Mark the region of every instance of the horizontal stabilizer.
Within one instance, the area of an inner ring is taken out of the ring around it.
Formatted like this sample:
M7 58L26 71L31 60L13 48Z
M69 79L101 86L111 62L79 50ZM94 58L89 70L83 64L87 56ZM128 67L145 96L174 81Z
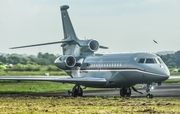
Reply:
M106 49L110 49L108 47L102 46L100 44L99 48Z
M53 42L45 43L37 44L29 45L21 46L9 48L10 49L24 48L31 47L39 46L46 45L56 44L68 42L73 41L71 40L65 40L61 41Z

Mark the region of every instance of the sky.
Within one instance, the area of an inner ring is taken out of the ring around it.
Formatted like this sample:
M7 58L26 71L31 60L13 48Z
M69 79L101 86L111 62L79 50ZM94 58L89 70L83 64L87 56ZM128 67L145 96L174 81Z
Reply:
M60 54L62 54L62 50L59 44L44 46L28 48L18 49L9 49L10 47L49 42L59 41L63 39L63 33L62 22L60 12L60 6L65 5L69 5L68 12L72 23L76 33L79 39L96 39L101 45L109 47L109 50L100 49L96 52L98 53L127 52L148 52L171 51L176 51L180 50L180 0L112 0L114 1L106 0L38 0L0 0L0 52L4 53L33 54L37 54L38 52ZM154 43L153 40L157 40L158 44Z

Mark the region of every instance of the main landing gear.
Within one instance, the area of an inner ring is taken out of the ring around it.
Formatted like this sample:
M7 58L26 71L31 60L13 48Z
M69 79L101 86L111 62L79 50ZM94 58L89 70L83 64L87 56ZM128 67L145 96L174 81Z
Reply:
M81 85L77 84L73 87L72 91L68 91L68 94L70 94L74 97L81 96L79 97L83 96L83 89L79 86Z
M123 97L130 97L131 95L131 91L130 87L126 88L122 87L121 89L120 87L120 96Z
M132 90L138 93L143 94L143 93L138 91L135 87L132 86L130 89L130 87L125 88L125 87L120 88L120 96L123 97L130 97L131 95L131 89L132 87Z

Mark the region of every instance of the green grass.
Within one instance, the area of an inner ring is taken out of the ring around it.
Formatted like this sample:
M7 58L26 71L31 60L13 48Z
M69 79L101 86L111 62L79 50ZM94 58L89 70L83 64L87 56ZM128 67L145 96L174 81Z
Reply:
M67 83L65 84L57 82L40 81L19 81L21 82L16 81L12 81L0 80L0 94L17 93L35 93L52 92L64 92L68 90L72 90L72 89L74 86L74 84L67 84ZM100 89L102 90L103 88L88 88L84 90L100 90ZM83 85L82 88L84 88Z
M150 113L161 113L165 114L174 113L180 113L179 106L180 108L180 99L168 98L156 98L152 99L140 98L133 98L123 99L119 97L82 97L84 98L79 97L75 98L69 97L1 97L0 100L1 105L0 106L1 113L6 114L4 113L9 113L30 114L37 114L41 113L50 114L54 113L60 114L58 113L65 114L85 114L83 113L90 114L111 114L115 113L122 114L131 113L129 114Z
M167 80L162 83L180 83L180 79L169 79L171 80Z
M3 93L31 93L48 92L63 92L67 90L71 90L74 85L75 84L64 84L56 82L52 82L40 81L23 81L19 82L15 81L0 81L0 91L1 95Z
M180 75L180 72L171 72L171 74L170 72L171 76L178 75Z

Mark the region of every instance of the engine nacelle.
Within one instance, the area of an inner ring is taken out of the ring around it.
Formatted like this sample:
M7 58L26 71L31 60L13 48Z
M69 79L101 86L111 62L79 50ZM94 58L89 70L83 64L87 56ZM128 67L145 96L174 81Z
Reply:
M75 57L74 57L70 55L64 55L60 57L55 60L55 62L54 62L57 67L61 69L69 69L74 67L76 63L76 61Z
M84 40L80 42L80 44L82 47L82 51L93 52L97 51L99 48L99 44L96 40L90 39L92 40Z

